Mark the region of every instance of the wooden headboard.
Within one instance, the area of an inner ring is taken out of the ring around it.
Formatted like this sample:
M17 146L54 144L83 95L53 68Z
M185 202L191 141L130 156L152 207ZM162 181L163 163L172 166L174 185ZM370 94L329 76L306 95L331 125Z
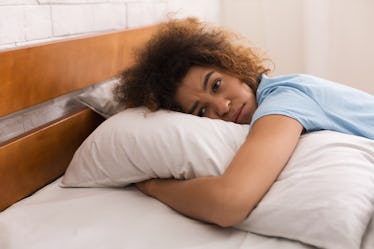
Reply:
M139 29L126 30L91 36L8 50L0 51L0 118L6 117L13 113L71 92L103 81L117 75L133 63L133 48L143 45L155 31L158 26L152 26ZM19 200L31 194L63 174L75 151L87 136L104 120L92 111L83 106L77 111L68 114L58 119L38 127L19 136L0 143L0 212Z

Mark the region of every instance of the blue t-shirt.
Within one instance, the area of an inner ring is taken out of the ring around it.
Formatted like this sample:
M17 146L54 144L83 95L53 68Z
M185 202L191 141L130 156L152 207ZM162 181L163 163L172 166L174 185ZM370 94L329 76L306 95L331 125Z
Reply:
M290 117L300 122L307 132L322 130L329 130L366 137L374 140L374 96L362 91L347 86L309 75L294 74L285 76L273 77L268 77L263 75L257 91L257 99L258 107L252 118L251 125L259 118L271 114L278 114Z

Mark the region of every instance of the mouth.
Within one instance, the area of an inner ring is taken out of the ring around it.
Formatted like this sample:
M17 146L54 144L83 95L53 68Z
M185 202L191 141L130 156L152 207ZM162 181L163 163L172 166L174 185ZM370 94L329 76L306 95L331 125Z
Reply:
M235 114L234 117L233 121L234 123L238 123L238 122L240 119L241 114L243 110L245 104L243 104Z

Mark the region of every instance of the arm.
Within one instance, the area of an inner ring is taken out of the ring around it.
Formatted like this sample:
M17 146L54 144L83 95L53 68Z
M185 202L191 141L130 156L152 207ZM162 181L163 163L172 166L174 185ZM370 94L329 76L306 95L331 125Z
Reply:
M230 226L243 221L266 193L278 176L286 164L296 146L303 128L301 124L295 120L282 115L270 115L261 118L255 122L246 140L240 148L223 175L197 178L189 180L159 179L154 179L137 184L137 187L144 193L157 199L187 216L222 226Z

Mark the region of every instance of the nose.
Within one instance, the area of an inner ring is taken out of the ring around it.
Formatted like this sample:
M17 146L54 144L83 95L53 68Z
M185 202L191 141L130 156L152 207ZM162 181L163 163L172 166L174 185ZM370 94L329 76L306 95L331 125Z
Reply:
M213 109L215 113L219 118L223 118L229 111L231 106L231 102L229 99L223 98L216 98L213 103Z

